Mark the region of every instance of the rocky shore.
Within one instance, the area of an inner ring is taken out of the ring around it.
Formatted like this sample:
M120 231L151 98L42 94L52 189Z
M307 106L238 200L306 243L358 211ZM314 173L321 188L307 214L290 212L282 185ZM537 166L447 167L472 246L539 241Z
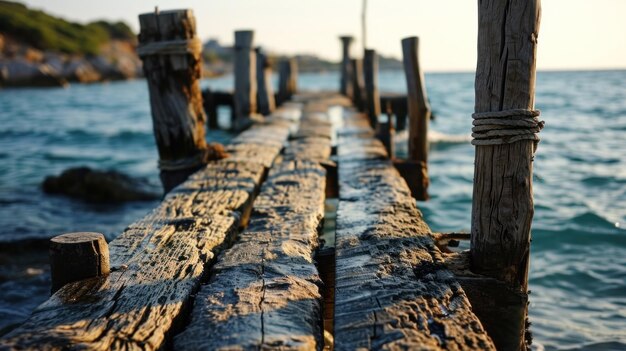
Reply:
M67 54L57 52L40 50L12 39L5 35L0 34L0 87L18 87L35 86L39 87L52 86L64 86L72 82L85 83L131 79L142 76L141 62L135 53L134 44L127 41L113 40L103 45L98 55L89 55Z

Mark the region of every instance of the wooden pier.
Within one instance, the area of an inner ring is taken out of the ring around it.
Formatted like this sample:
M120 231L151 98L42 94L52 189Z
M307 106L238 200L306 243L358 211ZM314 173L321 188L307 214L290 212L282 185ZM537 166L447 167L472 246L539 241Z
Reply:
M334 324L334 347L339 350L390 346L442 348L455 344L457 348L492 348L492 343L472 311L462 289L445 266L406 185L374 134L365 116L352 109L350 101L336 93L294 95L293 102L282 105L264 122L253 125L225 147L230 157L209 163L169 193L158 208L141 220L132 224L110 244L111 274L67 284L36 310L26 323L2 339L0 348L62 349L66 346L93 349L156 349L166 346L184 350L213 349L320 349L324 347L322 280L316 266L316 251L319 247L318 233L323 220L326 195L326 166L331 162L331 139L336 138L340 196L337 216ZM328 114L331 109L341 117L334 125Z
M252 31L237 31L235 93L204 92L204 113L198 82L195 18L189 9L141 15L140 47L149 84L154 127L160 156L161 178L167 193L158 207L130 226L106 247L96 234L69 234L55 242L55 256L67 245L80 242L85 264L96 264L95 269L81 269L73 280L69 270L56 283L52 297L36 309L27 321L0 339L0 350L56 350L79 349L112 350L334 350L523 350L528 344L526 329L528 247L508 248L519 253L512 264L491 248L498 234L472 229L472 252L449 253L446 244L450 239L464 236L433 233L417 208L416 199L427 199L427 132L430 109L418 60L416 36L403 40L408 96L379 95L377 84L377 57L374 49L364 51L364 64L350 57L350 36L342 36L343 50L341 92L298 92L296 60L281 61L279 90L275 96L268 83L271 71L260 50L255 49ZM535 39L538 20L538 1L511 4L512 12L485 3L481 8L481 31L504 28L514 67L502 73L512 98L504 104L480 102L478 114L498 112L504 119L479 124L475 141L481 159L490 152L503 153L516 144L526 167L507 170L506 179L518 171L523 187L512 186L532 205L529 162L542 125L533 114L534 70L534 46L516 45L515 27L485 20L502 12L517 24L523 17ZM224 147L205 143L205 124L217 128L216 106L224 103L232 108L232 128L240 132ZM393 154L394 116L409 128L409 156L402 161ZM533 213L503 213L514 221L529 223ZM484 176L501 177L485 168L477 171L482 190L488 188ZM487 217L475 207L473 220L479 227ZM528 239L527 226L515 231L524 246ZM54 257L55 271L63 270L64 257ZM512 200L508 193L499 196L506 211ZM493 47L486 38L479 46L479 51ZM516 130L520 118L532 125ZM379 121L382 106L390 118ZM506 133L525 136L511 142ZM489 52L490 58L500 66L499 56ZM81 241L98 239L98 247ZM482 96L498 97L496 90ZM510 265L501 270L502 259ZM85 280L85 270L94 276Z

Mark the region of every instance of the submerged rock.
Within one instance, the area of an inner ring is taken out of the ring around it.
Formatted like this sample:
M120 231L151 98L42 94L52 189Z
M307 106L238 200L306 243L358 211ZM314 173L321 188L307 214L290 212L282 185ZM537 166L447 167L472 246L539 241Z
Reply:
M44 192L54 194L61 194L80 199L92 202L115 202L138 201L154 200L159 199L161 195L155 188L146 181L142 179L133 178L125 174L114 171L106 171L94 170L88 167L79 167L65 170L58 176L47 176L43 183L43 188Z

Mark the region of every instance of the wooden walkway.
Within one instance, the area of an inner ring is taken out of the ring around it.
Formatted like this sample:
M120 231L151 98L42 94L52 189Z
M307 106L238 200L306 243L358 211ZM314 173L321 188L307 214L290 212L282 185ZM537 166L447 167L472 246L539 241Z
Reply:
M381 143L375 139L365 116L354 112L348 100L334 93L299 94L267 118L239 135L227 147L230 158L212 162L169 193L157 209L129 227L110 245L112 273L105 277L67 284L37 309L23 325L0 339L0 350L23 349L51 350L72 349L178 349L183 350L244 349L316 350L393 349L495 349L470 307L464 292L445 266L404 180L394 168ZM336 255L317 256L326 197L332 178L326 174L336 166L331 159L332 141L337 140L339 202L336 223ZM336 259L335 277L319 274L318 266L330 264L319 260ZM324 310L334 308L334 328L324 333ZM322 291L335 280L334 305Z

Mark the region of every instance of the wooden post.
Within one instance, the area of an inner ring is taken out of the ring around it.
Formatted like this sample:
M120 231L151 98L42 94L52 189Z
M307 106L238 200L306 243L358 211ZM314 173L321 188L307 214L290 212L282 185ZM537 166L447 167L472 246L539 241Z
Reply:
M235 105L235 118L233 122L233 129L239 131L247 127L256 114L257 110L257 87L256 64L256 56L253 47L253 42L254 32L250 30L235 31L234 77L235 81L234 101Z
M375 50L370 49L366 49L364 53L363 65L365 82L366 99L367 111L370 123L372 128L376 129L378 122L378 117L380 114L380 99L378 89L378 58Z
M53 294L60 289L66 284L72 282L94 277L102 276L108 274L110 270L109 259L109 248L103 235L99 233L87 232L78 232L76 233L69 233L57 236L50 240L50 251L49 249L52 282L51 293Z
M430 108L426 94L426 90L424 82L424 76L419 64L418 51L418 37L410 37L402 40L403 58L404 67L407 85L407 98L409 122L408 139L408 162L412 164L415 169L413 176L416 180L411 187L414 195L417 199L424 200L428 199L427 189L429 184L428 173L428 141L427 137L430 114Z
M492 145L477 144L476 148L471 229L471 263L472 271L502 282L515 294L524 297L527 291L530 244L530 229L534 211L532 189L532 163L536 140L525 139L516 141L509 137L495 138L489 140ZM478 57L475 86L475 112L481 114L486 112L501 111L510 119L521 117L519 111L531 113L534 108L536 49L540 18L540 0L513 0L505 2L497 0L487 0L479 2ZM527 307L525 303L520 306L522 313L517 313L517 319L507 318L501 313L509 306L493 305L490 314L500 318L493 327L486 325L498 349L508 350L525 349L526 343L524 335ZM499 323L512 326L516 335L497 335L489 329L496 331ZM492 132L502 130L501 126L484 126L493 128ZM535 134L543 125L537 119Z
M271 80L272 74L272 70L267 58L260 47L256 47L256 59L257 63L256 72L257 76L258 104L258 110L263 115L269 115L274 111L276 106L274 93Z
M279 65L279 88L278 97L281 104L290 99L293 94L297 91L297 79L298 69L297 62L295 58L292 58L281 61Z
M214 130L219 128L218 119L218 106L215 97L214 93L209 87L202 92L204 108L208 118L208 125L209 129Z
M365 110L364 94L363 71L363 61L359 59L351 59L352 79L353 101L355 105L360 112Z
M199 82L201 75L201 42L196 36L195 19L191 10L173 10L160 12L141 14L139 18L140 26L138 54L143 59L143 69L148 84L154 132L159 154L160 177L166 193L181 182L206 163L207 145L205 139L205 125L206 119Z
M353 41L353 36L341 36L340 38L342 45L342 51L341 74L340 89L340 93L350 98L353 98L353 91L351 83L352 79L352 68L350 60L350 46Z
M379 122L378 130L377 135L379 139L383 144L387 152L389 158L393 160L395 157L395 149L394 138L395 132L393 120L393 113L391 107L391 103L387 101L386 112L386 118Z

